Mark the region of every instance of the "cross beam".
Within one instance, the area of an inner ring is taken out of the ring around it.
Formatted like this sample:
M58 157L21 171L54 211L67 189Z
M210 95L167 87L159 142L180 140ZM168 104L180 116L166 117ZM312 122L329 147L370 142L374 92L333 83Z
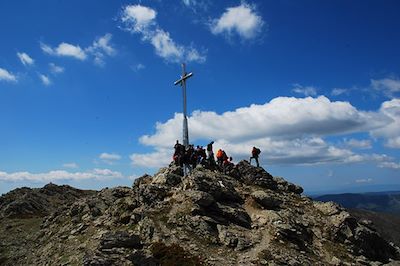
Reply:
M187 109L186 90L186 80L194 75L193 74L192 72L186 74L186 70L184 62L182 65L182 75L180 79L174 82L174 85L181 85L182 89L183 99L183 144L187 149L189 145L189 135L188 131L187 114Z

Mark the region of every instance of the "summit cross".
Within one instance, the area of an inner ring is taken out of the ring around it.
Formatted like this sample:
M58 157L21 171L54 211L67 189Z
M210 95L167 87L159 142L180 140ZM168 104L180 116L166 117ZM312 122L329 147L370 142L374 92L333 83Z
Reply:
M187 113L187 109L186 90L186 80L194 75L193 74L192 72L188 73L186 73L186 68L184 62L182 65L182 75L180 79L174 82L174 85L181 85L182 89L183 99L183 144L187 149L189 145L189 134L188 130Z

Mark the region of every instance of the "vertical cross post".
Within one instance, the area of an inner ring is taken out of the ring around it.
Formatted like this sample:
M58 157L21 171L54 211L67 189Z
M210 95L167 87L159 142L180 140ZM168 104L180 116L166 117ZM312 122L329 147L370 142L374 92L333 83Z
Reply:
M184 62L182 65L182 75L180 79L176 81L175 81L174 85L181 85L182 89L183 101L183 144L187 149L189 145L189 134L187 118L187 106L186 87L186 79L190 78L194 74L192 72L188 73L186 73L186 68Z

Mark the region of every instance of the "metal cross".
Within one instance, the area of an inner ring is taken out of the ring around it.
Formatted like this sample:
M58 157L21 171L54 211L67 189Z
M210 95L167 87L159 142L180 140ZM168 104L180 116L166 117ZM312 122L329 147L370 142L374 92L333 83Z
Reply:
M189 145L189 143L188 122L187 121L187 109L186 90L186 80L194 75L193 74L192 72L188 73L186 73L185 65L183 62L182 67L182 75L180 79L174 82L174 85L181 85L182 89L183 97L183 144L187 149Z

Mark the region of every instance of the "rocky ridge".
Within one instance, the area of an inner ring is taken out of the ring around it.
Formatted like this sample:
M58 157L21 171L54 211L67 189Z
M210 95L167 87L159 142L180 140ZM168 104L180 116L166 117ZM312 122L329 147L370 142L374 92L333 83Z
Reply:
M28 243L29 251L10 249L10 243L0 239L0 264L13 265L197 265L399 265L400 249L382 238L368 221L359 222L340 206L331 202L325 203L314 201L302 195L303 189L278 177L274 177L260 167L253 167L246 161L242 161L225 174L198 166L190 175L184 177L182 168L171 165L161 169L155 176L145 175L136 180L131 188L125 187L108 188L65 204L36 223L35 232L29 235ZM1 204L5 195L0 199L1 213L7 205ZM4 220L11 224L15 221L9 217ZM18 230L18 225L13 225L9 230Z

